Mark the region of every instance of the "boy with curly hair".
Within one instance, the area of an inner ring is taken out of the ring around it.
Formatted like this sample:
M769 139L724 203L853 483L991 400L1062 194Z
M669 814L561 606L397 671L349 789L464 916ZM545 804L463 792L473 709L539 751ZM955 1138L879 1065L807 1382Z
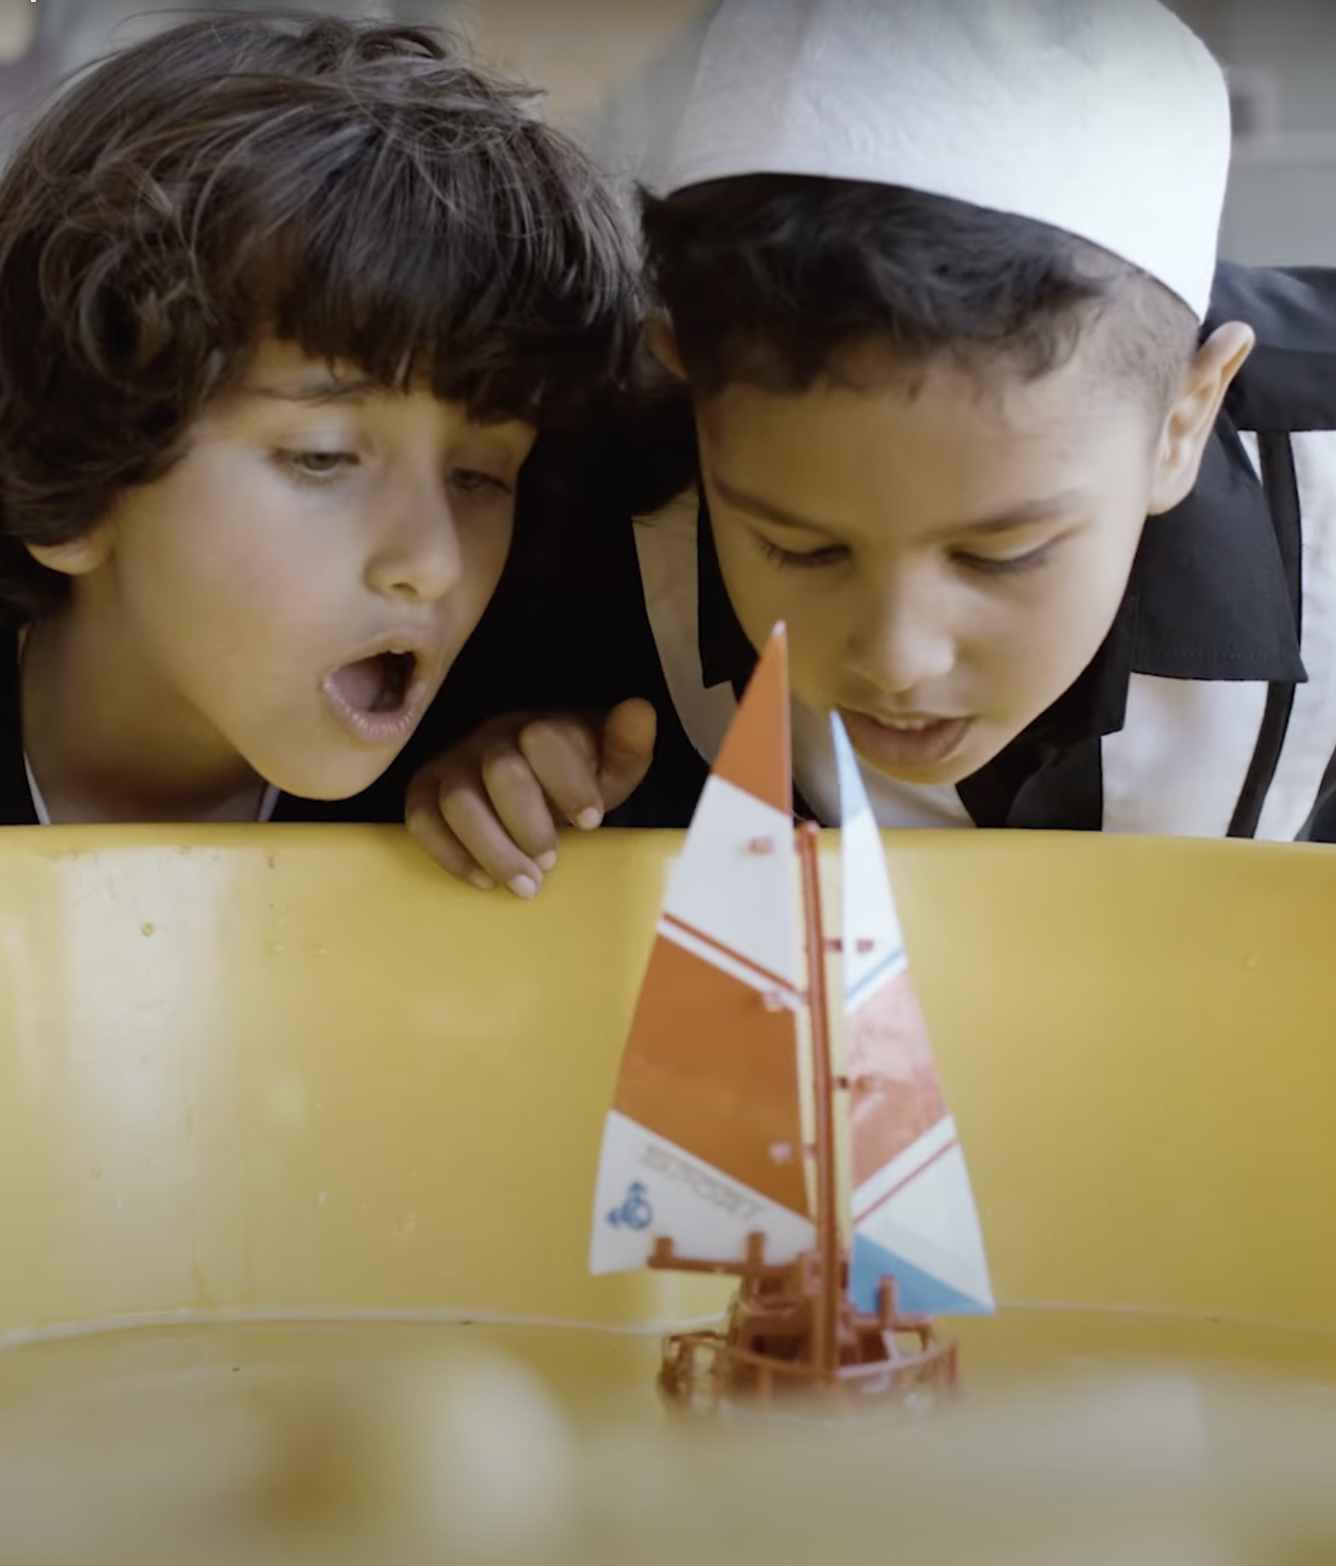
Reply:
M533 115L526 93L486 75L436 29L337 20L217 15L189 20L118 53L74 79L13 153L0 192L0 823L292 819L366 791L400 752L483 615L511 552L517 488L548 437L570 429L620 380L639 322L639 285L615 204L580 151ZM364 803L324 810L366 816ZM538 500L524 524L542 531Z

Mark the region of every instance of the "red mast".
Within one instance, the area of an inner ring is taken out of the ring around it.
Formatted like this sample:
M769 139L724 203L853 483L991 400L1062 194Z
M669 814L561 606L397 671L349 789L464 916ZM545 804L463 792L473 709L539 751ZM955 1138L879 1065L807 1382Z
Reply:
M826 946L821 912L818 849L821 828L811 821L798 827L798 845L802 868L808 964L808 992L812 1037L816 1172L816 1234L820 1284L815 1310L813 1364L820 1378L833 1378L839 1366L840 1248L836 1170L834 1110L825 963Z

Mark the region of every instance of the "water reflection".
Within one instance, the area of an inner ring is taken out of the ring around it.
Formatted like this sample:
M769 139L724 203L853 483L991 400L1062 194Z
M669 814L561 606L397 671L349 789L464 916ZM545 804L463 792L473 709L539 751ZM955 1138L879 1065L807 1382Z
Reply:
M731 1566L808 1566L837 1560L844 1566L1163 1566L1299 1566L1335 1558L1336 1405L1281 1376L1149 1363L977 1384L969 1400L931 1418L839 1428L681 1425L644 1398L616 1392L608 1352L559 1334L490 1341L487 1330L360 1338L351 1327L322 1338L310 1328L210 1335L199 1327L177 1335L177 1363L134 1374L136 1343L84 1340L118 1371L90 1377L96 1359L72 1357L45 1391L0 1363L0 1558L87 1563L364 1562L466 1566Z

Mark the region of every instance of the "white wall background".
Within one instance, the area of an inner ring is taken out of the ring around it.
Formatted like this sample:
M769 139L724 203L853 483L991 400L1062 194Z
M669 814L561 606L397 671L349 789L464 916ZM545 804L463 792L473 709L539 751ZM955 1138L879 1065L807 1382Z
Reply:
M1221 243L1227 257L1255 263L1336 264L1336 0L1168 0L1235 74L1241 128ZM583 133L619 176L656 181L713 0L294 0L303 9L345 14L376 14L414 20L465 20L484 52L549 88L553 115ZM191 8L190 0L177 0L170 10L161 0L0 0L0 154L54 79L108 46Z
M1175 7L1226 65L1236 69L1236 149L1221 247L1228 256L1251 263L1336 264L1336 4L1331 0L1179 0Z

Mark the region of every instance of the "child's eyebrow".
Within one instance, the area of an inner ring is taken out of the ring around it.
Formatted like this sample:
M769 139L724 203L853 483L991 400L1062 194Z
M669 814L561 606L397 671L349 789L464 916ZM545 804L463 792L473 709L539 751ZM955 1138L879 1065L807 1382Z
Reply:
M938 536L951 536L961 534L986 534L1008 531L1071 515L1087 505L1089 498L1085 490L1074 488L1042 499L1030 500L983 518L955 523L937 530Z
M954 523L934 531L936 536L954 536L962 534L988 534L1008 531L1073 514L1089 503L1085 490L1074 488L1042 499L1027 501L987 517ZM777 526L817 533L827 533L831 530L820 522L789 511L769 501L741 491L715 473L710 476L721 499L732 508Z
M376 382L369 378L346 380L328 376L284 385L257 385L250 388L256 395L277 400L314 404L361 399L381 389Z
M719 496L732 508L779 526L813 532L827 531L820 523L785 510L771 502L748 494L736 488L715 473L710 476Z

